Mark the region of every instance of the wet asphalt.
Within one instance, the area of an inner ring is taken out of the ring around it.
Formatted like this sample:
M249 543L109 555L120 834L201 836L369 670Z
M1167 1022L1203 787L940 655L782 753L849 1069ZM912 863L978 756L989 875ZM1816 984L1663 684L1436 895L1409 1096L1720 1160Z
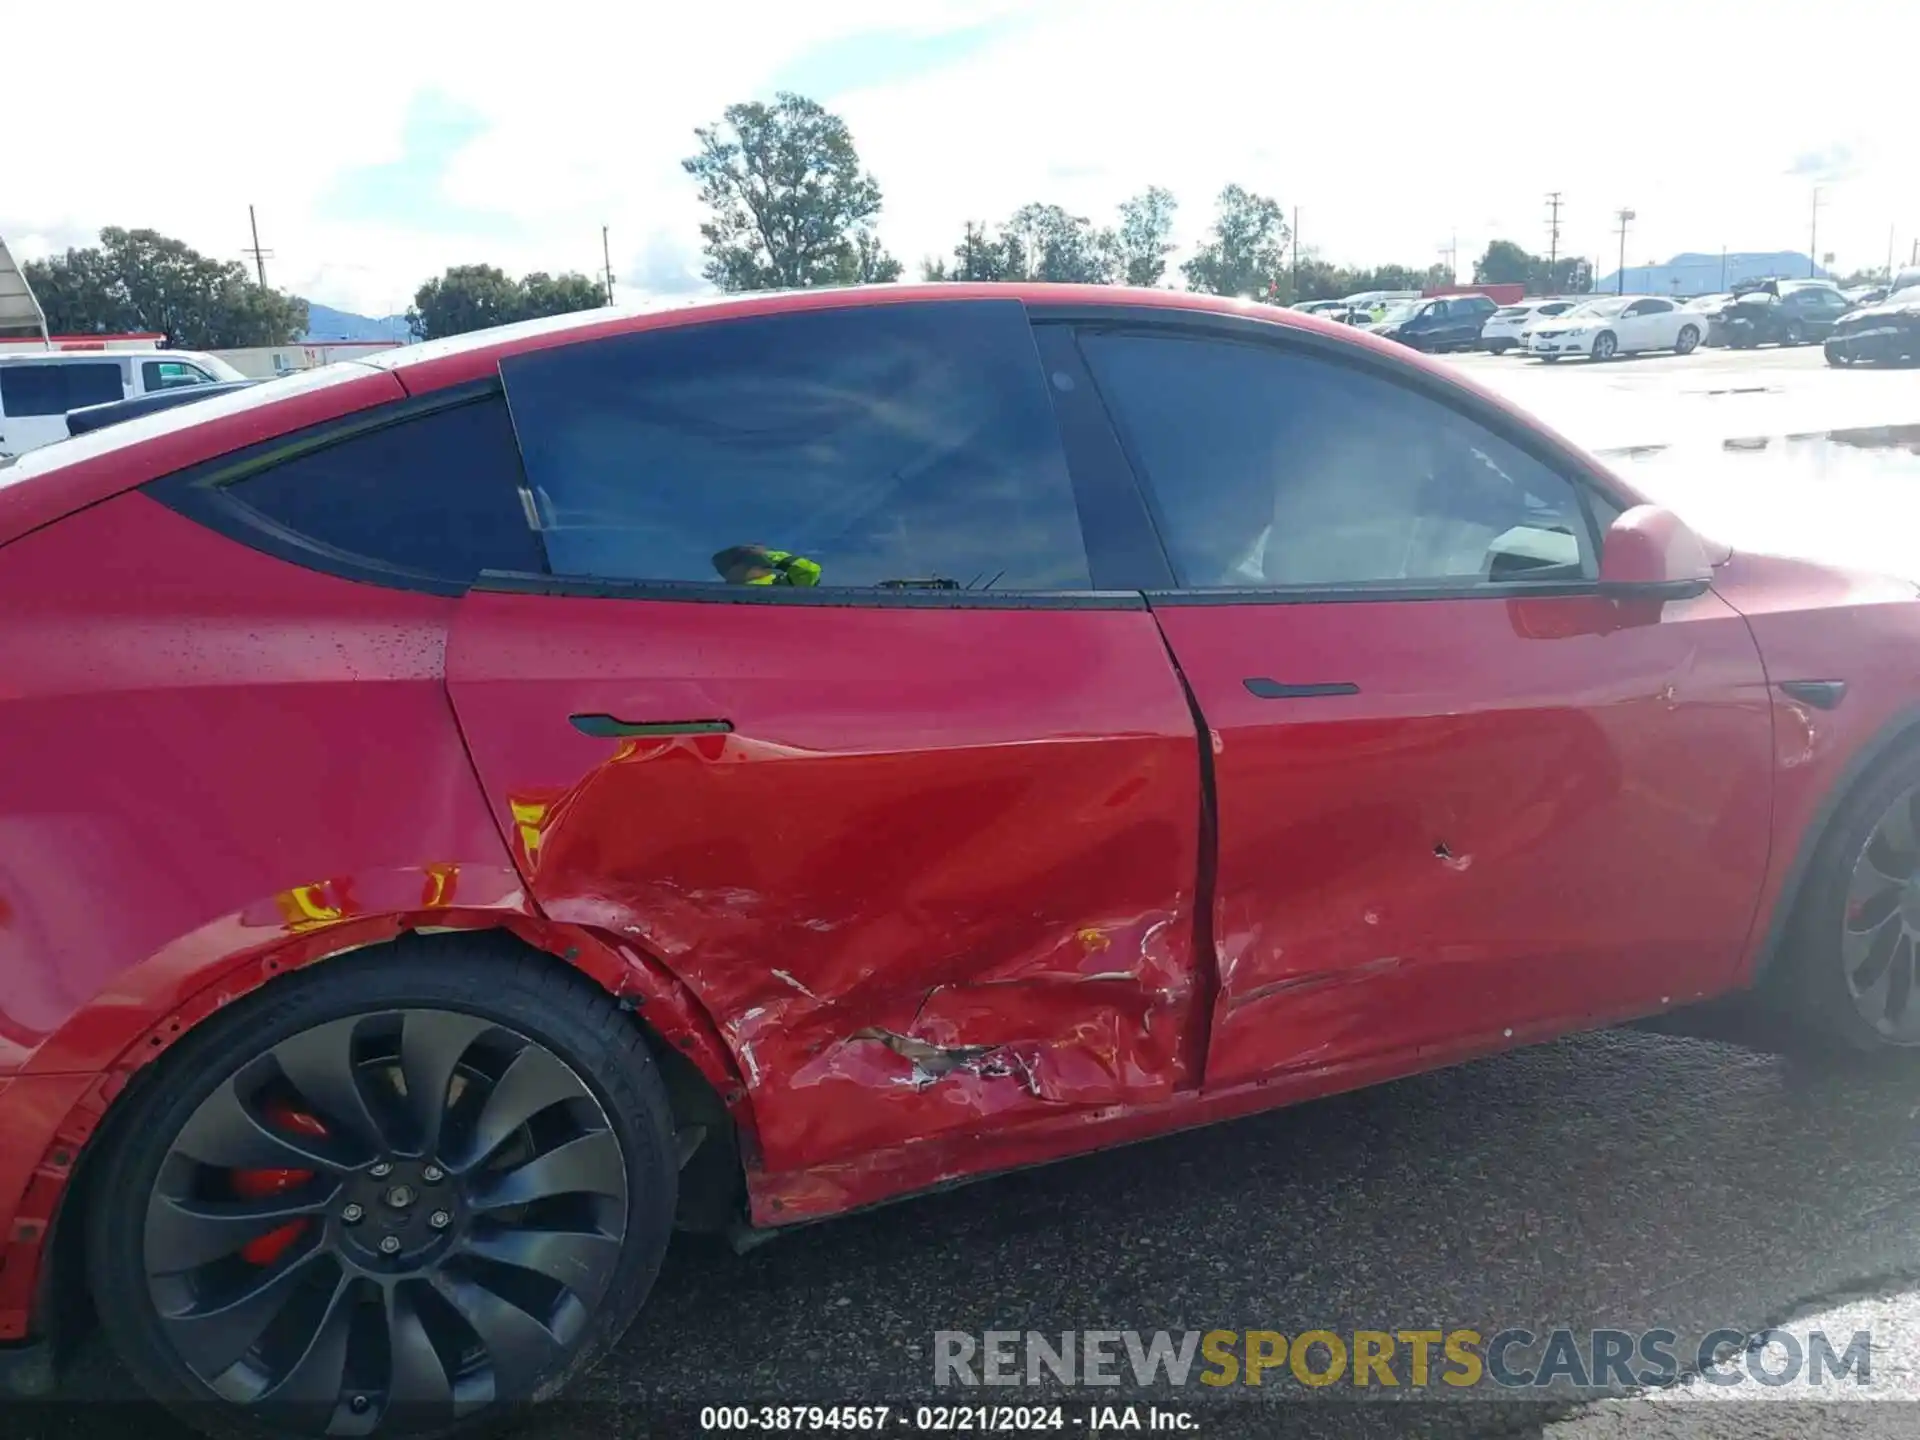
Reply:
M702 1407L737 1404L893 1405L888 1434L913 1434L920 1404L1059 1403L1078 1435L1091 1402L1188 1412L1195 1434L1210 1436L1705 1436L1920 1435L1920 1397L1861 1403L1614 1403L1566 1390L1411 1394L1362 1401L1346 1384L1312 1392L1283 1378L1256 1390L962 1391L933 1386L936 1330L1332 1330L1672 1329L1685 1365L1700 1336L1719 1328L1751 1332L1792 1317L1867 1314L1882 1375L1920 1365L1920 1068L1837 1067L1714 1041L1628 1030L1583 1036L1337 1098L1020 1173L788 1233L744 1255L708 1238L676 1243L643 1316L598 1370L520 1429L526 1440L700 1433ZM1662 406L1697 443L1733 423L1701 412L1741 389L1804 422L1832 391L1816 351L1629 361L1599 371L1473 356L1464 366L1597 449L1634 431L1623 416ZM54 1404L0 1410L0 1435L46 1440L175 1440L192 1432L133 1400L131 1384L96 1340L85 1345ZM1920 422L1920 383L1909 400L1891 390L1869 407L1882 423ZM1826 408L1857 424L1854 395Z

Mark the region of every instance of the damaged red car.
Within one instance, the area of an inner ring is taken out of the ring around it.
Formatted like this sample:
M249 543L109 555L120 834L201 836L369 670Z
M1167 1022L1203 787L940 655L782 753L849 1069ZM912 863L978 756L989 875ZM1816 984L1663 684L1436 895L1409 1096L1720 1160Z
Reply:
M1920 601L1912 584L1727 550L1444 365L1298 313L1168 292L956 284L763 296L646 313L599 311L399 350L138 419L36 451L0 474L0 1370L18 1389L46 1384L70 1298L90 1291L110 1342L155 1397L230 1428L365 1435L453 1429L553 1393L613 1342L644 1300L673 1229L766 1229L1745 991L1842 1047L1891 1050L1919 1043Z

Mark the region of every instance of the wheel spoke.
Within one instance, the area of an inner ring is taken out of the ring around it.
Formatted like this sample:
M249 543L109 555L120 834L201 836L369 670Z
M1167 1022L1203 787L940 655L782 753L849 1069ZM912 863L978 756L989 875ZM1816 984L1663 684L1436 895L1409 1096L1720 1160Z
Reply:
M343 1277L336 1285L323 1315L304 1349L285 1375L259 1397L264 1402L304 1407L331 1413L340 1400L354 1308L352 1285Z
M1920 839L1916 839L1912 810L1912 795L1903 795L1890 806L1878 827L1876 838L1883 838L1909 874L1920 859Z
M1875 1020L1884 1015L1894 955L1905 935L1899 921L1890 920L1875 937L1866 959L1852 974L1861 1013Z
M587 1232L525 1229L505 1229L470 1237L462 1248L466 1253L498 1263L540 1273L566 1286L589 1308L598 1302L622 1243L609 1236Z
M1903 931L1897 915L1889 914L1872 931L1844 929L1842 933L1842 960L1857 991L1869 986L1883 974L1894 945Z
M1885 1012L1889 1025L1898 1026L1907 1010L1913 988L1914 944L1912 938L1904 935L1895 950L1891 966Z
M617 1141L609 1131L597 1130L564 1143L511 1170L487 1178L468 1203L482 1211L520 1205L551 1196L580 1193L625 1197L625 1164Z
M397 1406L450 1409L453 1404L453 1388L445 1367L428 1334L413 1297L417 1282L393 1287L387 1297L391 1360L390 1403Z
M421 1153L430 1154L437 1148L449 1087L459 1063L475 1039L493 1027L489 1022L463 1013L443 1011L409 1011L404 1015L401 1042L401 1064L407 1092L406 1103L413 1133L411 1137Z
M243 1293L212 1308L161 1317L174 1348L191 1369L210 1382L233 1366L258 1339L299 1287L318 1252L311 1252L279 1267Z
M496 1376L495 1399L521 1398L562 1353L561 1343L541 1321L469 1277L451 1275L442 1270L433 1277L435 1288L456 1308L474 1330L486 1350Z
M231 1077L196 1109L172 1147L176 1152L205 1165L234 1169L321 1169L336 1172L350 1168L351 1161L341 1155L338 1145L322 1137L307 1136L274 1127L258 1116L241 1098Z
M528 1045L518 1054L487 1096L475 1124L474 1133L463 1162L467 1166L481 1163L526 1121L553 1104L582 1095L582 1084L566 1066L540 1046Z
M238 1202L204 1201L155 1195L149 1206L145 1229L144 1251L150 1276L187 1272L240 1250L247 1243L299 1219L316 1216L325 1210L331 1193L310 1199L284 1195Z
M273 1055L283 1074L329 1131L342 1134L367 1158L380 1152L389 1143L382 1126L370 1109L354 1065L353 1039L361 1017L354 1017L319 1026L275 1045Z

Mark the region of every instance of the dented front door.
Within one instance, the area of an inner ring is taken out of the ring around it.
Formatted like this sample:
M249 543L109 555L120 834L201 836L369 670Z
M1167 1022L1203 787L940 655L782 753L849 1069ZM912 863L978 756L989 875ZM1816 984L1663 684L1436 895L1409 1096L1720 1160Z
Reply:
M595 927L659 960L690 986L728 1041L750 1092L766 1167L775 1172L1078 1107L1151 1102L1195 1082L1193 929L1199 800L1198 757L1191 714L1146 609L918 609L703 603L477 590L464 600L447 655L451 694L488 793L541 909L554 919Z

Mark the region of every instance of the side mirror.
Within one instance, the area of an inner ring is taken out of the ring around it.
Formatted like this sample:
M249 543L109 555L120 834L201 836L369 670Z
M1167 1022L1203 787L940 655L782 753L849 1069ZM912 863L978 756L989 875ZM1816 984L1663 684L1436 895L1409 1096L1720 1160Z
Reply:
M1678 516L1658 505L1638 505L1616 518L1604 537L1599 574L1599 592L1609 597L1669 600L1689 598L1704 593L1711 583L1712 567L1702 541Z

